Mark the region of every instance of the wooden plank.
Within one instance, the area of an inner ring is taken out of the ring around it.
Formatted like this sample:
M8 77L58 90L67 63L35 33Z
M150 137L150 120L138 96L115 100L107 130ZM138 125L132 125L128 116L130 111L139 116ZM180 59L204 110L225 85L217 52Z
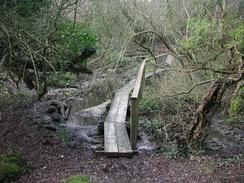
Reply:
M140 92L142 77L143 79L144 74L143 74L145 69L145 65L146 61L144 60L141 65L140 68L140 70L139 70L135 85L134 90L133 88L133 92L131 98L138 98Z
M130 94L125 94L127 95L122 95L120 101L118 110L116 116L117 114L117 116L115 121L119 123L125 123L127 111L128 104L129 100L129 96L128 95Z
M104 123L104 133L105 151L113 155L119 154L118 153L118 147L116 137L115 123L110 122L108 123Z
M125 156L129 156L133 154L133 153L129 139L125 124L123 123L115 123L116 132L117 142L118 146L119 154Z
M110 107L110 111L109 109L108 114L105 120L105 123L112 122L114 122L116 118L117 112L119 107L120 97L119 95L115 95L114 99Z

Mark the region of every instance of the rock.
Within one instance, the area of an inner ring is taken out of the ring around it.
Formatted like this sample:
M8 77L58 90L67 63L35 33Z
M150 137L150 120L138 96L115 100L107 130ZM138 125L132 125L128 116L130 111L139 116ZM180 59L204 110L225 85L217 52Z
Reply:
M96 144L97 142L96 140L88 136L97 135L97 127L95 126L89 126L83 127L77 124L67 123L69 124L63 124L62 126L68 129L70 134L71 134L77 139L80 141L92 144Z
M52 106L48 108L47 111L48 114L52 114L52 113L56 112L57 109L55 109L57 108Z
M108 101L96 106L91 107L83 110L76 113L75 115L78 115L84 117L94 117L98 118L103 116L102 115L106 112L107 112L108 106L110 106L111 102L111 100L108 100Z

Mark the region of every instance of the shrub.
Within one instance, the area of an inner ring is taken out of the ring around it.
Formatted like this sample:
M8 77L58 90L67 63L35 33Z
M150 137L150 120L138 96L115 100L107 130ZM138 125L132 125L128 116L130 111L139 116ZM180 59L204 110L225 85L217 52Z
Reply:
M59 25L58 32L58 36L59 40L58 41L62 49L65 51L67 50L68 54L73 55L75 55L84 50L85 48L95 46L95 45L97 38L95 34L87 27L85 25L77 24L74 27L73 22L69 21L64 21Z

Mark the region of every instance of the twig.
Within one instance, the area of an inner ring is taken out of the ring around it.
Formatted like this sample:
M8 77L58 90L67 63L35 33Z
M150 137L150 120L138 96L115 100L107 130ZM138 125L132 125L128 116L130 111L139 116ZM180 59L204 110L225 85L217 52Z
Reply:
M164 95L163 98L168 97L172 97L180 95L188 94L192 92L196 87L202 85L215 81L215 79L210 79L212 80L201 81L203 82L197 83L191 87L188 91L182 91L175 94L169 95Z

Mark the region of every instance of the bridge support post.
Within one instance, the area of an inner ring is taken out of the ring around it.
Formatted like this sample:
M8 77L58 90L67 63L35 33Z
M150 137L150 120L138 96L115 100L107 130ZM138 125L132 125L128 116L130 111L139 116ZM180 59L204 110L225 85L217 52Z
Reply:
M137 134L138 126L139 110L139 99L135 98L131 98L131 112L130 129L130 138L132 149L132 150L136 150L137 148Z
M130 130L130 138L132 150L136 150L137 148L137 136L138 128L139 110L139 101L142 97L142 91L144 86L145 76L145 67L146 61L144 60L142 64L138 73L137 79L133 91L131 98L131 111Z

